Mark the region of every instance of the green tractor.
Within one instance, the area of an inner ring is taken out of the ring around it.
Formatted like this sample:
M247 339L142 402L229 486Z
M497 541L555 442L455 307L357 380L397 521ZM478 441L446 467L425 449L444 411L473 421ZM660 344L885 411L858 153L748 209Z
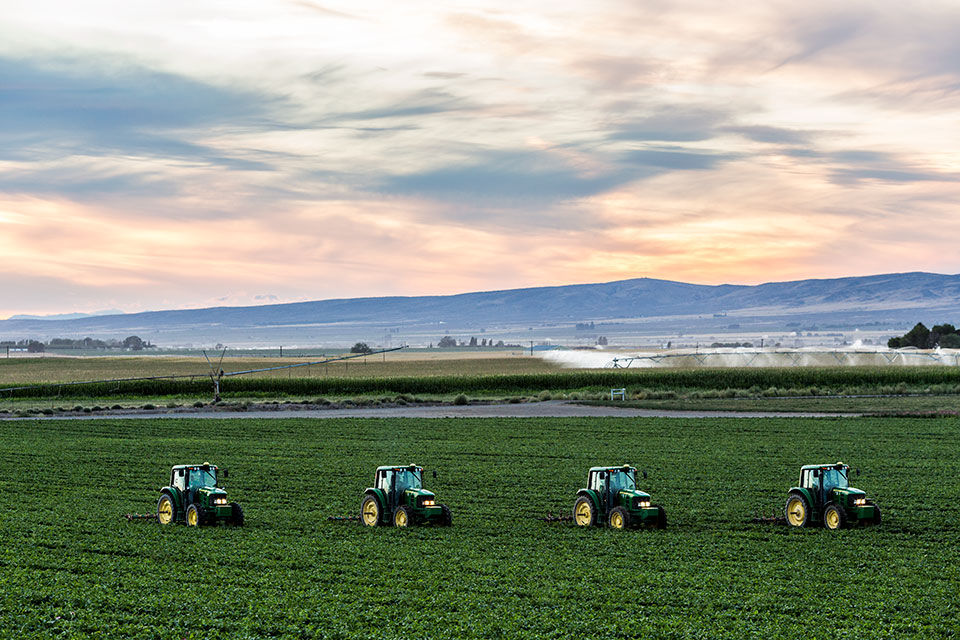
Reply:
M370 527L391 524L397 527L404 527L421 523L427 523L449 526L453 523L451 511L446 505L437 504L434 493L422 488L423 467L411 464L407 466L379 466L376 471L374 487L365 489L361 505L361 522Z
M881 509L872 501L867 499L864 491L848 486L849 466L840 462L833 464L806 465L801 467L799 486L790 489L785 507L786 522L792 527L805 527L820 521L826 529L835 530L860 523L877 525L881 523Z
M591 467L588 476L588 488L583 488L578 491L573 511L574 522L579 526L587 526L607 524L612 528L619 529L643 526L650 526L660 529L665 529L667 523L665 511L661 506L651 504L651 495L636 489L636 469L628 465L614 467Z
M171 471L170 485L162 488L157 507L157 518L160 523L165 525L180 521L184 522L189 526L198 527L202 525L224 522L239 526L243 526L244 518L242 509L238 503L228 503L225 490L218 486L218 468L206 462L201 465L182 465L174 466ZM227 478L228 472L224 469L222 477Z

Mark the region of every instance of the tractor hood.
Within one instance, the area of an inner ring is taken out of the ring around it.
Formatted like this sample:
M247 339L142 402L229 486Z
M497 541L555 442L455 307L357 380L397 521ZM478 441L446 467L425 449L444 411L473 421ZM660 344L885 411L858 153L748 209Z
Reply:
M845 488L835 488L831 490L832 499L839 502L840 501L851 500L865 497L865 492L853 487L849 487Z
M223 489L215 487L201 487L197 489L197 495L204 495L213 498L213 497L226 496L226 491Z
M405 495L409 496L415 499L421 497L435 497L434 493L428 490L422 489L411 489L405 489Z
M644 492L639 490L621 490L619 493L620 496L628 500L634 498L640 498L644 500L648 500L651 498L650 494Z

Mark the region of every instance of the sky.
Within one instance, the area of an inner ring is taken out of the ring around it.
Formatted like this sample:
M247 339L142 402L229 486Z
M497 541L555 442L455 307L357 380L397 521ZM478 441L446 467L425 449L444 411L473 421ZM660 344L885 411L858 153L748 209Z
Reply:
M960 3L953 1L751 2L600 0L591 3L520 0L377 1L247 0L184 2L4 0L0 31L0 318L21 313L124 311L257 304L348 297L439 294L650 277L707 284L738 284L914 271L960 273Z

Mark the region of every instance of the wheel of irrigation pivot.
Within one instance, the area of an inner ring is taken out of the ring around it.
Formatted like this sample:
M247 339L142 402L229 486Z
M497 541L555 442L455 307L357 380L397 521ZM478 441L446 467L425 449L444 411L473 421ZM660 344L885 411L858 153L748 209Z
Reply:
M198 527L202 524L202 515L199 507L195 504L191 504L186 511L185 517L187 526Z
M586 496L581 496L576 499L573 511L574 523L579 526L591 526L597 523L597 512L591 499Z
M609 527L616 529L623 529L631 527L631 518L629 512L627 512L625 508L618 506L611 511L609 518Z
M441 505L441 513L440 526L452 526L452 513L450 509L447 505Z
M231 523L235 526L243 526L244 522L244 516L243 511L239 503L230 503L231 509Z
M865 503L874 507L874 515L871 522L874 525L880 525L882 520L880 507L872 501L868 501Z
M657 507L658 511L656 526L657 529L666 529L667 525L667 520L666 513L663 507L658 505L653 505Z
M361 520L364 525L373 527L377 526L381 523L380 518L380 507L374 495L366 495L361 504Z
M172 499L170 495L165 493L159 498L157 508L157 518L160 524L167 525L174 522L176 515L176 510Z
M810 521L810 508L806 497L801 493L797 491L792 491L788 496L785 507L785 517L788 525L796 527L806 527Z
M407 505L402 505L395 510L393 518L394 526L397 527L406 527L413 524L413 515L411 510Z
M829 503L824 511L823 518L824 527L831 530L837 530L846 526L847 520L844 510L838 505L834 503Z

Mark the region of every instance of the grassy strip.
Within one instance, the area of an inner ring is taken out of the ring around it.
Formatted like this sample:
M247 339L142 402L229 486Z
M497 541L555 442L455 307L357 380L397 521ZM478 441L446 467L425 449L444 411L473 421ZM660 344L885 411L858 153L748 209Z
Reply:
M814 368L792 368L687 369L683 370L589 370L507 375L458 375L338 378L229 378L222 381L222 392L237 394L284 394L294 396L388 394L445 394L458 393L491 394L578 390L597 392L614 388L627 388L631 394L672 392L676 393L705 392L777 396L782 395L823 395L867 393L906 393L919 390L937 393L960 393L960 370L948 367ZM210 394L212 386L209 380L145 380L64 386L50 385L0 393L0 400L19 397L78 397L132 396L139 397L168 396L204 396Z

